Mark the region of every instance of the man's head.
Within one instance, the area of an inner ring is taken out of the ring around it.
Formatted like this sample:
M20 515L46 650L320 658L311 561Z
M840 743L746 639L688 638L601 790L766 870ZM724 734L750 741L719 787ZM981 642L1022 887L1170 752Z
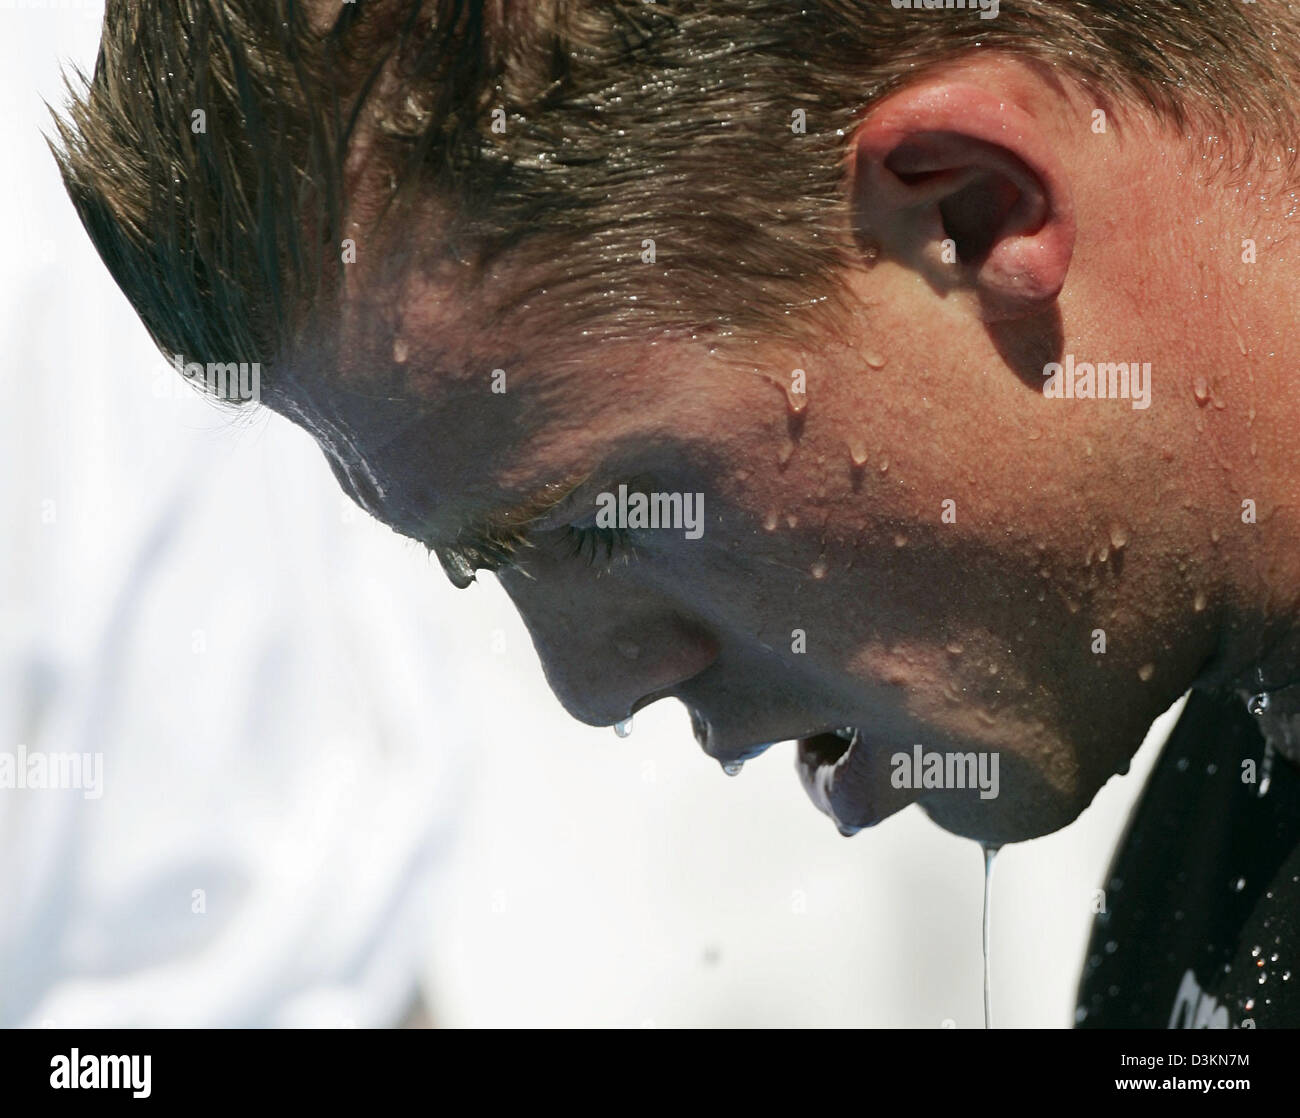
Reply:
M1290 346L1282 290L1300 37L1291 15L1218 2L1118 6L1080 1L908 10L878 1L470 2L110 2L97 74L61 129L64 179L102 255L169 359L263 362L263 400L317 437L343 487L369 511L436 551L455 582L492 567L524 615L556 695L578 719L608 725L661 696L685 702L705 751L726 762L797 736L805 784L845 828L868 825L913 800L949 829L997 842L1032 836L1068 823L1134 751L1150 721L1194 681L1232 686L1296 623L1296 450L1283 436L1298 404L1283 388ZM999 760L998 795L934 786L897 759L922 751ZM852 748L831 730L857 728Z

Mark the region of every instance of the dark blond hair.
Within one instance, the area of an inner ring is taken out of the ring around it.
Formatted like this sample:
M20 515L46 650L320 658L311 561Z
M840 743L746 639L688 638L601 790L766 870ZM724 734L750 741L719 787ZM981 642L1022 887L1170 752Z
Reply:
M510 250L535 263L529 283L547 285L580 320L633 334L647 323L693 331L796 330L830 294L849 243L841 194L843 157L857 115L874 99L945 58L973 50L1001 50L1061 69L1102 103L1117 97L1249 154L1256 137L1284 137L1294 130L1296 43L1290 16L1235 1L1004 0L996 19L961 10L898 11L886 0L379 0L306 4L288 0L108 0L99 61L58 126L56 153L67 189L98 251L164 353L199 360L272 362L337 289L340 233L359 208L345 177L346 160L364 121L392 188L379 223L393 229L404 198L432 199L447 216L441 241L424 250L483 267ZM502 307L527 296L526 290L492 293ZM806 132L791 128L796 109L806 114ZM653 266L642 263L650 239L656 246ZM206 113L206 130L195 131L195 110Z

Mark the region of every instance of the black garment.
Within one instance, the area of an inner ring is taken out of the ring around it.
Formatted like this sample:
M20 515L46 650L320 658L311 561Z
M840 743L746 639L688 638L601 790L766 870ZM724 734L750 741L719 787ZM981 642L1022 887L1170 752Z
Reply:
M1276 753L1267 794L1259 795L1265 756L1265 743L1241 700L1193 694L1164 748L1130 820L1106 880L1105 911L1096 917L1079 990L1075 1021L1083 1028L1300 1027L1300 770ZM1245 781L1245 761L1254 761L1255 783Z

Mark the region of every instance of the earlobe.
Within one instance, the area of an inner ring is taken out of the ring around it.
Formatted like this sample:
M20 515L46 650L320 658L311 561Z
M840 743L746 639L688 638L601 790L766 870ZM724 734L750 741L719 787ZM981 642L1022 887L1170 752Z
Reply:
M1073 252L1075 231L1073 206L1064 171L1040 123L1015 104L967 82L946 81L917 85L890 96L870 110L855 135L853 194L856 226L868 239L922 275L938 290L967 289L977 297L980 314L987 321L1005 321L1036 315L1054 302L1064 283Z

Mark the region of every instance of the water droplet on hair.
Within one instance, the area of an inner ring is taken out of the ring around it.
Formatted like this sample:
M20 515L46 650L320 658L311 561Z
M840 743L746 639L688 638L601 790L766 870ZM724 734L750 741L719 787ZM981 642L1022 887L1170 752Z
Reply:
M1148 663L1141 666L1138 671L1139 679L1144 682L1148 682L1153 678L1156 669L1154 663Z
M721 763L722 770L727 776L734 777L739 775L742 771L745 763L741 761L728 761Z
M627 719L616 723L613 728L616 735L620 738L627 738L632 733L633 721L631 717Z

